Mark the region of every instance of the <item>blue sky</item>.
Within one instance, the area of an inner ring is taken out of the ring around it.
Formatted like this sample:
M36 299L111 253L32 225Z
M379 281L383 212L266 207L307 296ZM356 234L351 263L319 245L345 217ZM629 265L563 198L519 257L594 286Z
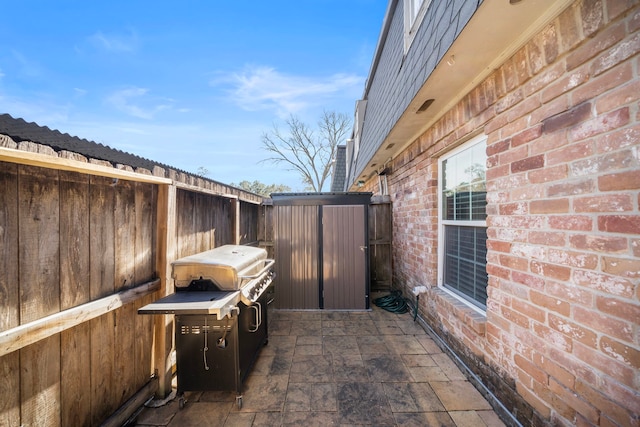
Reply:
M324 109L353 115L356 100L361 98L387 5L387 0L223 1L219 0L149 1L79 1L21 0L3 3L0 30L0 111L34 122L194 173L201 167L209 171L208 177L224 183L258 180L266 184L287 184L295 191L305 190L296 174L259 161L269 156L262 148L261 135L272 130L275 124L285 131L285 120L292 114L314 127Z

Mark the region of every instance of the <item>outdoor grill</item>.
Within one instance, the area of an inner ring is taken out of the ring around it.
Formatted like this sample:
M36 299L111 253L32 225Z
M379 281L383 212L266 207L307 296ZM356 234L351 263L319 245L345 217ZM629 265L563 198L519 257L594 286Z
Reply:
M180 407L186 403L184 391L236 391L236 400L238 407L242 407L242 384L261 347L268 342L267 314L268 296L267 290L276 276L273 270L274 260L267 258L266 250L248 246L227 245L179 259L172 263L172 277L175 282L175 293L154 302L139 309L138 314L175 314L175 336L178 394Z

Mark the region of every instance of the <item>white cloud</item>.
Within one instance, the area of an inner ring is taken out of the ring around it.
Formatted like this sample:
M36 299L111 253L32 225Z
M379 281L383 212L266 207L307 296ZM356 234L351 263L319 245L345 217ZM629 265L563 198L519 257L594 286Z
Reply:
M122 53L132 52L136 50L138 46L138 39L137 34L133 31L131 31L127 34L105 34L99 31L89 37L88 39L91 44L97 47L111 52Z
M169 104L165 103L159 103L157 99L147 99L148 89L136 87L132 87L116 91L108 96L106 100L108 104L114 107L118 110L134 117L148 120L153 119L156 114L161 111L171 109L170 99Z
M215 79L210 82L211 86L228 85L231 99L245 110L252 111L272 109L281 117L286 117L311 107L323 104L325 100L332 97L343 96L345 92L361 88L364 78L351 74L335 74L327 77L317 78L293 75L282 73L271 67L260 66Z

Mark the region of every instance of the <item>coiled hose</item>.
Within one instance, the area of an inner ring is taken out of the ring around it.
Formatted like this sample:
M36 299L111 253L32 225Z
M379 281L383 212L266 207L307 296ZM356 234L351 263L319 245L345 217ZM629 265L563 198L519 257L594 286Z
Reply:
M406 300L402 296L402 292L399 290L394 290L388 295L374 299L373 302L375 305L387 311L400 314L409 312L409 306Z

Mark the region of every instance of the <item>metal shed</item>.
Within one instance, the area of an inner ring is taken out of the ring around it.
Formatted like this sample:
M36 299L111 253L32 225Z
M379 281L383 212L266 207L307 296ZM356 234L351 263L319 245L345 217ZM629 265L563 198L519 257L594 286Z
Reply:
M368 206L371 201L372 193L351 192L347 193L273 193L274 247L277 277L275 283L275 307L283 309L369 310L369 291L370 287L368 245Z

